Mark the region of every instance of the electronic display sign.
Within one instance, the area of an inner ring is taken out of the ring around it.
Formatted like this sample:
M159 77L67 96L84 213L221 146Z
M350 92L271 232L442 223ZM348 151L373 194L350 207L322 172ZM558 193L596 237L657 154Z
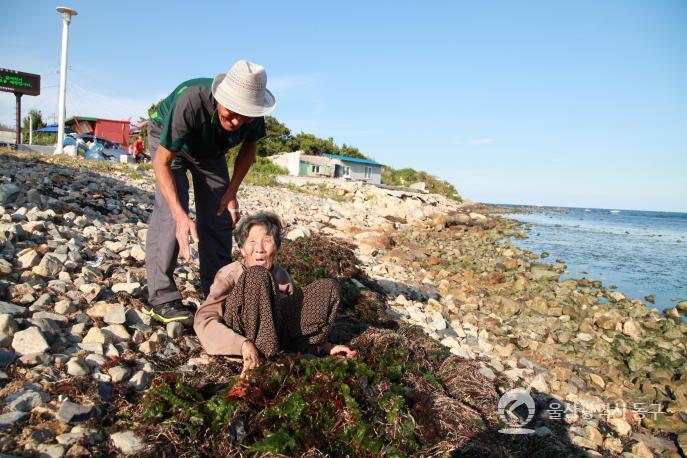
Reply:
M40 95L40 75L21 72L4 68L0 68L0 91L10 92L35 96Z

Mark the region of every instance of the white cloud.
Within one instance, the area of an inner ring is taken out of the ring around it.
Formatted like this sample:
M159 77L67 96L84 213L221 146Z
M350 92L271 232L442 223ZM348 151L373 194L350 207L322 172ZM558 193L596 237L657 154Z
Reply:
M452 144L457 145L482 145L491 144L495 142L495 140L491 138L476 138L478 139L473 139L468 141L458 140L453 141Z
M494 139L490 138L477 138L479 139L474 139L469 142L470 144L477 145L483 145L490 144L494 143Z

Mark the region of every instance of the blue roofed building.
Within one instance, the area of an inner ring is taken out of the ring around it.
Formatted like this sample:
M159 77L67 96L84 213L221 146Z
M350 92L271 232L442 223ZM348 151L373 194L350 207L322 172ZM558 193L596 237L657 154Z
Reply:
M324 154L320 156L308 155L302 151L290 152L268 158L274 163L287 169L290 176L333 178L339 178L364 181L373 184L381 184L381 170L384 165L370 160L331 154Z
M356 158L331 154L324 154L323 156L329 158L334 168L334 176L354 180L360 180L375 184L381 184L381 169L384 165L379 163L365 159Z

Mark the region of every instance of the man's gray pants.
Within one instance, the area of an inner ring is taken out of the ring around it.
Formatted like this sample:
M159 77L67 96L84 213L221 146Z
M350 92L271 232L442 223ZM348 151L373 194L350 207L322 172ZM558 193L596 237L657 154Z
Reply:
M184 155L177 155L171 166L178 197L184 210L188 212L189 204L189 183L186 171L191 171L195 196L196 226L199 239L198 249L199 253L201 287L204 299L208 294L216 273L223 266L231 262L232 230L232 222L229 214L225 209L219 217L216 213L222 196L229 183L228 169L225 155L200 160ZM157 185L154 209L149 221L146 243L146 263L149 303L155 306L182 298L173 277L179 253L179 247L176 237L176 225L169 208ZM149 152L154 159L160 136L160 126L152 120L149 123Z

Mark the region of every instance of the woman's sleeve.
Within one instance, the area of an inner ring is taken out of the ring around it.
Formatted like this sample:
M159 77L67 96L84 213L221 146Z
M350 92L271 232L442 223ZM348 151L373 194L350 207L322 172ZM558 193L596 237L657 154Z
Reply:
M224 324L222 315L225 296L214 300L205 302L197 311L194 318L194 329L198 337L201 344L207 353L211 355L241 355L241 349L243 342L247 339L236 332Z

